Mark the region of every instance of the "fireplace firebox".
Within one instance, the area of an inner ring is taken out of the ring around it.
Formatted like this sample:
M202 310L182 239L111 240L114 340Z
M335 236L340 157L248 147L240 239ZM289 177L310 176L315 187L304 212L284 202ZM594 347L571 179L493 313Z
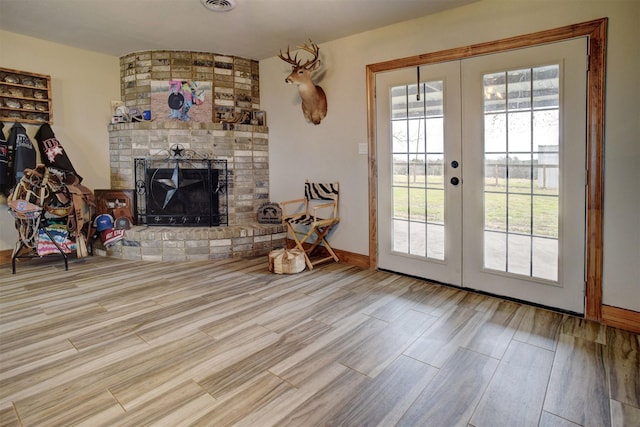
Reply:
M228 173L226 160L209 159L177 145L152 157L135 159L135 171L138 224L153 226L210 226L228 225L227 209L228 205L227 188Z

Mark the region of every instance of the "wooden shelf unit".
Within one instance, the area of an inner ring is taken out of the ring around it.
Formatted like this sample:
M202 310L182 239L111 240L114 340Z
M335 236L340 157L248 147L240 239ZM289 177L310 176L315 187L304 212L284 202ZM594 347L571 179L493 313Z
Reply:
M0 68L0 120L6 122L17 122L33 124L39 124L46 123L53 124L53 119L51 89L51 76L4 68Z

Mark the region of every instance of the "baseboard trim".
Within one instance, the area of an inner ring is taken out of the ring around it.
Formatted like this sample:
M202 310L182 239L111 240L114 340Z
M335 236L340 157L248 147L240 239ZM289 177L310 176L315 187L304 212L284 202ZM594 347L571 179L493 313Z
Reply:
M640 312L602 304L602 322L608 326L610 326L636 333L640 333Z
M334 248L332 248L338 257L340 262L362 268L366 269L370 269L370 259L368 255L364 255L342 250ZM320 246L314 251L314 255L317 251L320 256L329 256L329 254L324 247ZM287 248L294 248L295 244L293 240L287 238ZM310 247L310 244L305 243L302 245L306 248Z
M11 263L12 253L13 255L13 250L9 249L7 250L0 250L0 265L9 264Z

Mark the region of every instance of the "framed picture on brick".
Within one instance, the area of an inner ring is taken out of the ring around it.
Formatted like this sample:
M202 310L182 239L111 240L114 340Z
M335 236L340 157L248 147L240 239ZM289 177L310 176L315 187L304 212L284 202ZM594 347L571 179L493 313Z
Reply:
M192 122L204 123L212 121L213 98L212 83L205 81L195 81L184 79L173 79L165 81L151 81L150 109L154 120L159 121Z
M264 111L254 111L253 114L253 118L252 123L257 126L266 126L266 112Z

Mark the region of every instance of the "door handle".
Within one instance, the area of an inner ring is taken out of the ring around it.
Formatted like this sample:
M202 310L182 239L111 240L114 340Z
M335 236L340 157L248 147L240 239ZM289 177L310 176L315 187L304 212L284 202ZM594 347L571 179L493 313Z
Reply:
M453 177L450 179L450 183L455 186L457 186L458 185L460 181L458 177Z

